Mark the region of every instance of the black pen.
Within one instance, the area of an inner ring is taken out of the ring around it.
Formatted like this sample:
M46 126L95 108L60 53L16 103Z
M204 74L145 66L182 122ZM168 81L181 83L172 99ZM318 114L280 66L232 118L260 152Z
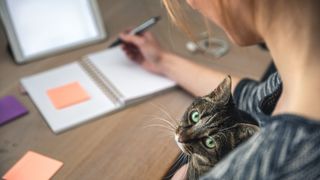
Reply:
M160 16L156 16L158 17L154 17L146 21L140 25L129 32L129 34L133 35L137 35L141 34L154 25L160 20ZM114 47L119 45L123 42L120 38L116 38L118 39L110 45L109 48Z

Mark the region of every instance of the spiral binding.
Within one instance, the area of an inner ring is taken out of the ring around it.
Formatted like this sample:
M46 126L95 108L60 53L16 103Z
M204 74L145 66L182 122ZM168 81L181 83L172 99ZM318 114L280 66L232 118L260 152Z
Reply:
M113 103L117 105L121 105L124 103L123 100L124 99L122 95L113 85L95 66L91 63L87 57L84 57L81 61L80 59L80 64L81 66L90 77L98 86L104 93L106 96L110 98Z

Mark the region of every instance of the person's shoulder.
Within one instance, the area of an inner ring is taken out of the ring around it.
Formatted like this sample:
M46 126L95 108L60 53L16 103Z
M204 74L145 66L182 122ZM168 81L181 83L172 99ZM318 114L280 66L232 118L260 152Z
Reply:
M236 87L233 94L235 105L240 109L252 113L259 113L263 112L265 114L270 115L274 109L277 102L282 92L282 84L281 79L278 73L272 73L264 82L260 82L250 79L244 79L239 82Z
M310 177L310 180L320 176L320 121L310 119L294 115L284 114L282 115L274 116L271 118L271 122L262 129L260 135L262 139L265 138L265 141L269 143L270 147L263 152L268 154L272 151L269 161L273 167L269 175L269 179L302 179L306 177ZM264 160L261 164L267 164ZM265 155L261 154L259 155L263 156Z
M320 123L302 117L290 115L282 115L269 117L268 116L270 123L267 124L257 133L246 142L241 145L232 152L211 171L206 175L207 179L279 179L284 179L280 177L294 177L295 172L294 168L303 168L311 164L315 165L315 159L320 159ZM317 168L320 168L320 161L318 161ZM310 154L315 155L310 159Z
M268 149L276 148L274 151L278 151L284 153L285 148L285 154L279 154L279 158L279 160L284 158L280 156L285 156L289 157L293 151L297 152L300 149L305 148L301 145L314 144L318 147L320 152L320 145L315 139L320 139L320 121L313 120L309 119L299 116L287 114L281 114L283 115L278 115L270 117L265 125L259 133L260 141L267 143L271 146Z
M278 132L287 131L295 132L300 131L305 131L307 136L308 135L313 135L311 136L317 135L320 129L320 120L316 120L310 119L300 116L289 114L283 114L279 115L269 117L267 116L261 118L261 119L265 119L265 121L269 121L264 128L268 131L273 131L277 130Z

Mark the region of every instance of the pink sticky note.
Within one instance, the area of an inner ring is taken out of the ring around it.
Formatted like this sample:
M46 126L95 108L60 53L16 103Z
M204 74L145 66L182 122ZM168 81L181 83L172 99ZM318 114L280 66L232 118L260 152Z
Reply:
M58 161L37 153L30 151L29 151L7 172L3 177L3 179L8 180L49 180L63 164L62 162Z
M55 108L60 109L73 105L74 105L87 100L90 98L88 94L78 82L73 82L62 86L51 89L48 90L47 93L51 101L55 107Z

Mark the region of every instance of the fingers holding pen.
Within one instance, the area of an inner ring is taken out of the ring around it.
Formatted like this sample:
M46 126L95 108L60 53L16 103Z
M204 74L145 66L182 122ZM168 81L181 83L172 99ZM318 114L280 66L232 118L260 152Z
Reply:
M125 51L129 58L136 62L141 64L143 60L143 56L141 50L143 47L144 49L143 45L145 42L145 38L141 36L134 35L130 35L125 33L121 33L120 35L120 39L124 42L122 45L123 50Z
M145 42L146 41L144 37L142 36L133 35L122 33L121 32L120 37L121 39L127 43L130 43L135 45L139 47L143 45Z
M125 43L122 44L122 48L129 58L137 63L141 63L143 59L143 57L138 47L135 45L134 44L125 42Z
M142 58L141 53L139 51L134 45L130 44L124 44L123 43L122 48L129 58L134 61L138 63L140 63Z

